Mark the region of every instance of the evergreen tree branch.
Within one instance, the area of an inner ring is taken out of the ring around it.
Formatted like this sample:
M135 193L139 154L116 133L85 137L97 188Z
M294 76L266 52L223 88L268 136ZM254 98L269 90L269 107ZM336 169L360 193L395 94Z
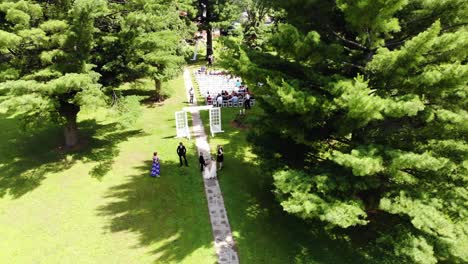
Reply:
M361 50L367 51L371 50L369 48L361 44L347 39L341 36L337 32L333 31L332 30L333 35L345 43L350 45Z

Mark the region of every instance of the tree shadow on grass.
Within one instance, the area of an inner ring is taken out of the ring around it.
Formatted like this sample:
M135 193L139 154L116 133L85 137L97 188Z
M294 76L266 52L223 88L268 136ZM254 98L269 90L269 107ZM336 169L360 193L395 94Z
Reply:
M178 163L172 162L162 162L161 169L161 178L152 178L149 174L151 166L151 160L135 168L136 174L127 177L127 181L123 184L111 188L106 196L111 202L98 209L99 215L111 218L108 228L111 232L131 232L139 235L140 246L151 248L151 255L156 257L155 262L160 263L172 262L179 263L197 249L205 247L212 248L211 230L208 218L208 212L203 189L203 182L195 167L184 167L180 168ZM194 155L188 155L188 160L196 160Z
M138 130L124 131L119 130L117 124L109 124L105 125L99 124L94 121L84 121L79 124L81 138L86 142L81 150L74 152L68 152L63 149L63 129L55 124L47 124L33 131L22 129L20 118L9 118L5 115L0 115L0 139L0 193L0 198L9 193L13 198L18 198L38 187L45 178L46 174L59 172L69 169L79 160L85 162L99 162L91 169L90 174L97 178L103 177L110 169L114 159L119 153L118 144L131 137L142 136L142 132Z
M131 88L133 89L126 89L120 90L122 96L130 96L134 95L139 96L146 98L154 96L155 92L154 90L150 90Z

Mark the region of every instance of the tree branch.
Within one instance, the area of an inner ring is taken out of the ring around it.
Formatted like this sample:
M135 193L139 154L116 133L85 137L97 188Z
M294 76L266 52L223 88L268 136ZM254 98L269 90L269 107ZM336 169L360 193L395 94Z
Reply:
M369 48L359 43L346 39L338 34L337 32L333 31L332 30L333 35L337 37L339 39L345 43L346 43L355 47L361 50L368 51L369 51Z

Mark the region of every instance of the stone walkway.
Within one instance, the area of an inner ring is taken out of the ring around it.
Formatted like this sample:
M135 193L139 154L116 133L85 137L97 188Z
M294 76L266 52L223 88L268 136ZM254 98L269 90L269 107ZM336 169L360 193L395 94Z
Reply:
M228 219L221 190L217 178L211 179L207 179L203 176L206 197L208 202L208 207L214 240L215 249L218 257L218 263L223 264L235 264L239 263L238 255ZM210 149L201 119L198 110L191 110L192 118L192 127L198 150L198 153L202 152L206 161L211 161ZM187 99L189 99L188 90L193 87L189 70L185 68L184 75L185 86L187 91ZM193 106L197 104L195 97Z

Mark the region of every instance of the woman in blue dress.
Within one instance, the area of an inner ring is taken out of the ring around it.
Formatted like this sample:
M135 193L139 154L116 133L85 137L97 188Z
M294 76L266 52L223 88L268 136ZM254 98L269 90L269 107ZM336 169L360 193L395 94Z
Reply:
M154 152L153 157L151 172L151 177L160 177L160 161L158 155L157 157L157 152Z

